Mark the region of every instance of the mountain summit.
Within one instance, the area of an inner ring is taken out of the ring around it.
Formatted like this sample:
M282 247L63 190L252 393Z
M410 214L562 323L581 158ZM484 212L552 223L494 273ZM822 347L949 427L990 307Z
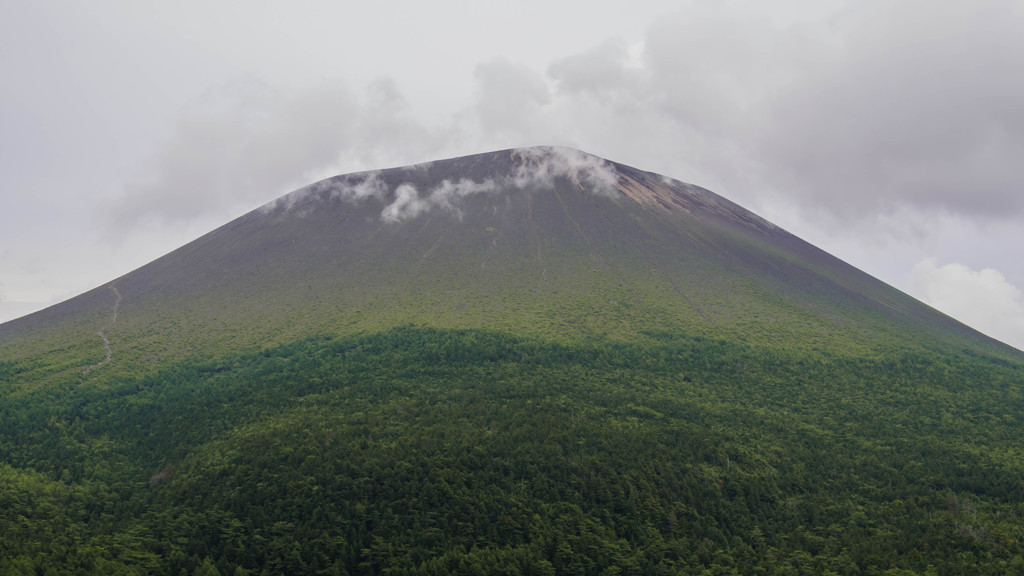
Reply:
M92 573L137 574L925 574L1024 574L1024 462L1019 449L1024 409L1024 357L703 188L565 148L538 147L502 151L330 178L288 194L102 287L32 315L0 325L0 574Z

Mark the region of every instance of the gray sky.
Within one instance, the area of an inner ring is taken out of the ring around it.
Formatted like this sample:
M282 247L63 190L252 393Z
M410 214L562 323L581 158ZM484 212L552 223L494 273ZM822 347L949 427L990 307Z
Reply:
M565 2L525 0L497 4L454 0L357 2L243 1L154 3L149 2L7 2L0 23L0 321L14 318L107 282L296 187L330 175L517 146L565 145L707 187L895 286L999 339L1024 349L1024 168L1024 78L1018 62L1024 51L1024 1L699 1Z

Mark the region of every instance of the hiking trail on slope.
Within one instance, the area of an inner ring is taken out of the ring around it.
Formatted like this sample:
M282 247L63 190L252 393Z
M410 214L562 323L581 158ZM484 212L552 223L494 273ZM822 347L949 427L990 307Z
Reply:
M113 309L113 314L110 322L98 330L96 334L102 338L104 347L106 354L105 359L96 364L88 366L82 373L88 375L93 370L102 366L110 362L112 358L112 352L109 341L105 333L105 331L113 327L117 320L118 310L121 299L121 295L115 285L111 284L110 287L113 291L116 297Z

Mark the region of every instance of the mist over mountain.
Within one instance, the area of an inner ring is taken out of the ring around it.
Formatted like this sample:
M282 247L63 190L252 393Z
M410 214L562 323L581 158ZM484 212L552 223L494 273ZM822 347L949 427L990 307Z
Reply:
M1009 573L1023 566L1024 529L1014 519L1024 508L1023 462L1013 442L1020 434L1024 355L924 305L706 189L566 148L536 146L328 178L294 191L104 286L35 314L0 325L0 475L8 481L0 491L0 568L6 573L141 570L157 573L621 573L922 573L939 564L949 574Z

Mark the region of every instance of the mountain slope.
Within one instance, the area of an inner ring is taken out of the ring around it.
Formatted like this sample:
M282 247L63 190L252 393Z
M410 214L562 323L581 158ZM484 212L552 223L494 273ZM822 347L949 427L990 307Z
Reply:
M0 572L7 574L453 574L1024 574L1024 457L1018 445L1024 422L1023 355L925 306L707 190L571 150L534 147L326 179L270 203L129 274L72 300L0 327Z
M112 283L122 296L120 320L108 333L124 361L188 356L206 350L235 351L322 333L349 333L411 323L443 327L477 327L543 334L631 338L653 330L680 330L717 336L830 348L902 346L909 336L923 345L934 342L1012 356L1016 353L904 295L706 190L567 149L537 148L495 152L405 168L342 176L316 183L253 212ZM7 352L35 328L54 335L61 346L89 346L92 363L102 360L102 342L93 334L110 314L116 294L103 286L87 295L0 328L0 348Z

